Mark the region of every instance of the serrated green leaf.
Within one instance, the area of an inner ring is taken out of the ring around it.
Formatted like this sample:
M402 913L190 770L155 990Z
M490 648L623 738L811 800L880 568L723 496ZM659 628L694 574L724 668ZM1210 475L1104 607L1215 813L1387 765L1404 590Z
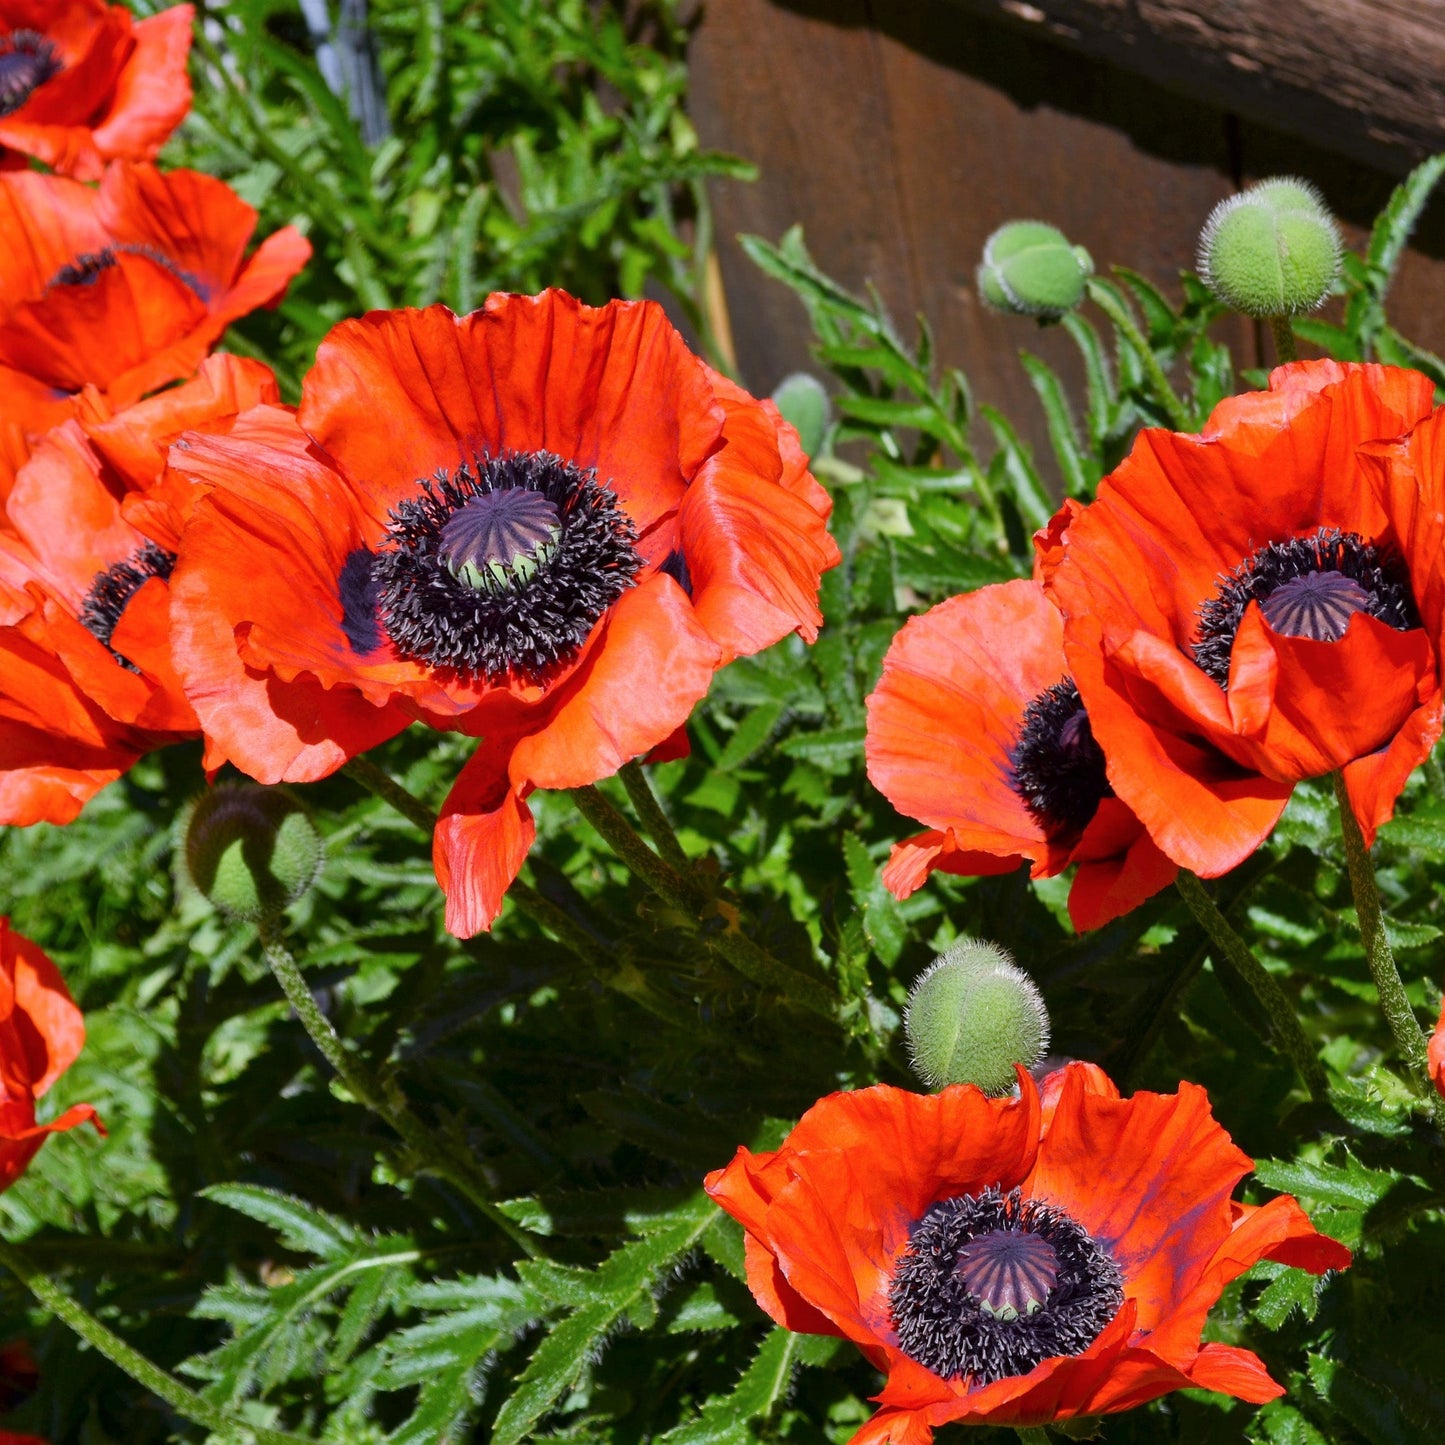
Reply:
M749 760L765 745L783 715L784 705L780 702L769 702L760 705L746 714L731 735L715 765L722 771L731 771Z
M331 1260L354 1249L362 1237L347 1222L276 1190L245 1184L220 1184L201 1189L200 1195L267 1225L275 1231L283 1247Z
M768 1419L789 1388L793 1374L799 1363L799 1335L776 1327L765 1340L754 1360L731 1393L709 1399L697 1416L662 1435L657 1445L754 1445L758 1438L752 1422Z
M856 834L850 833L844 836L844 858L853 900L862 915L865 933L880 959L890 965L897 960L908 940L909 930L899 911L898 904L882 882L879 866L872 858L862 840Z
M1040 359L1027 352L1020 352L1020 360L1043 407L1052 448L1060 469L1066 496L1085 496L1098 479L1091 458L1086 458L1079 445L1067 399L1057 374Z
M492 1445L517 1445L577 1379L588 1362L602 1350L607 1336L672 1267L677 1259L694 1247L719 1216L715 1205L701 1192L672 1213L667 1223L645 1238L618 1249L592 1273L591 1301L548 1330L497 1416Z
M1345 1150L1346 1162L1342 1165L1301 1160L1289 1161L1270 1159L1256 1161L1255 1177L1268 1188L1313 1199L1336 1207L1364 1212L1381 1199L1401 1177L1392 1171L1369 1169L1352 1154Z
M1055 510L1055 504L1034 464L1030 451L1010 422L995 408L985 405L980 410L998 442L1000 455L1003 459L1003 474L1007 478L1013 498L1026 527L1036 530L1047 525Z
M1375 300L1383 300L1421 213L1445 171L1445 155L1435 155L1418 165L1395 190L1374 224L1365 257L1369 270L1369 286Z

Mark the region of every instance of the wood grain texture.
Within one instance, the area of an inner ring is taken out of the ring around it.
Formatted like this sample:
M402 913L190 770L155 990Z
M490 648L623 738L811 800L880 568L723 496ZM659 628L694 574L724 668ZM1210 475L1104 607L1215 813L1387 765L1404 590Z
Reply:
M1113 63L1220 108L1302 137L1325 140L1332 148L1398 172L1445 145L1445 0L1228 0L954 0L972 11Z
M1027 348L1079 384L1082 375L1071 341L1056 329L989 312L977 301L973 273L989 233L1008 218L1037 217L1058 223L1100 263L1123 260L1173 291L1179 270L1191 264L1198 227L1214 203L1232 190L1228 133L1223 116L1116 70L977 20L943 0L901 0L871 6L861 1L711 0L692 46L692 113L704 143L741 153L761 167L755 183L724 183L713 190L721 263L744 380L755 390L769 391L789 370L809 367L808 326L801 305L781 286L757 274L734 240L744 230L773 240L798 221L820 266L856 292L873 283L905 335L920 311L934 327L940 361L966 370L980 400L1001 407L1034 445L1046 475L1054 477L1041 411L1016 354ZM1252 331L1232 322L1226 329L1235 343L1252 349Z

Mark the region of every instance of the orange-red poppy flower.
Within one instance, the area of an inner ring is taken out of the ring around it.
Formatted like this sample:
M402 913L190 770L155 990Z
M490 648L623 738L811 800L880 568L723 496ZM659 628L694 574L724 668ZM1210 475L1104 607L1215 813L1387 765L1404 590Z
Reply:
M48 435L20 471L6 507L14 535L0 535L0 823L69 822L86 800L150 750L197 734L198 725L169 662L167 577L174 557L125 521L103 464L74 421Z
M168 577L187 503L173 477L158 484L166 444L183 429L225 429L239 409L276 398L274 377L260 364L227 356L209 359L196 379L115 416L90 396L83 420L72 420L48 434L20 470L6 502L7 531L0 533L0 823L69 822L88 799L150 750L198 734L199 726L170 663Z
M315 779L415 718L484 738L447 799L433 849L451 930L465 937L489 926L534 837L528 792L591 783L674 736L722 664L793 632L816 635L819 576L839 555L824 526L831 506L776 407L755 401L694 357L656 304L618 302L594 309L554 290L537 297L492 296L483 310L459 319L444 308L378 313L339 325L321 345L297 416L264 407L241 419L229 437L189 438L171 453L172 470L214 489L196 505L173 579L176 660L207 737L209 765L228 759L261 782Z
M37 945L11 929L8 918L0 917L0 1191L16 1183L51 1132L66 1131L88 1121L104 1133L92 1106L78 1103L47 1124L37 1124L35 1105L77 1057L85 1041L84 1021L53 962Z
M246 256L258 214L220 180L190 171L161 172L151 166L115 163L97 188L30 172L0 175L0 413L19 421L32 436L76 413L76 395L89 384L114 408L124 407L165 383L191 375L228 326L254 309L275 304L311 254L309 243L292 226L281 229Z
M1408 468L1387 486L1373 450L1401 438L1431 413L1432 385L1414 371L1318 360L1275 370L1269 391L1233 397L1216 408L1201 436L1145 430L1124 463L1101 485L1096 502L1070 520L1048 549L1045 586L1063 614L1066 658L1107 761L1109 783L1172 860L1205 876L1219 876L1247 857L1272 830L1297 780L1341 770L1366 839L1390 816L1403 781L1440 736L1442 573L1438 526L1412 523L1445 507L1445 469Z
M178 5L138 22L125 7L98 0L0 0L0 167L24 164L24 157L35 157L60 173L91 181L99 177L107 160L152 160L190 108L191 90L187 70L193 15L191 4Z
M1440 1016L1428 1043L1428 1069L1438 1092L1445 1098L1445 1002L1442 1002Z
M907 898L934 869L971 876L1009 871L1028 858L1035 877L1053 876L1072 864L1079 866L1068 900L1072 920L1078 928L1094 928L1130 910L1173 880L1177 870L1155 847L1135 817L1108 787L1103 758L1063 659L1061 618L1037 582L1020 580L955 597L908 621L888 649L878 687L868 699L867 758L869 778L902 813L928 824L928 831L896 844L882 877L894 894Z
M1321 1273L1351 1262L1347 1248L1316 1232L1294 1199L1283 1195L1259 1207L1234 1202L1230 1194L1252 1166L1213 1118L1205 1091L1187 1083L1175 1094L1139 1093L1126 1100L1095 1065L1073 1064L1044 1080L1043 1095L1020 1068L1020 1098L991 1099L969 1084L922 1096L885 1085L829 1096L810 1108L777 1151L754 1155L746 1149L704 1181L707 1192L745 1227L748 1282L760 1306L784 1328L851 1339L887 1378L876 1415L854 1435L854 1445L928 1445L935 1427L949 1422L1017 1426L1123 1411L1178 1388L1199 1387L1262 1403L1282 1394L1258 1358L1246 1349L1200 1340L1206 1316L1227 1284L1263 1258Z

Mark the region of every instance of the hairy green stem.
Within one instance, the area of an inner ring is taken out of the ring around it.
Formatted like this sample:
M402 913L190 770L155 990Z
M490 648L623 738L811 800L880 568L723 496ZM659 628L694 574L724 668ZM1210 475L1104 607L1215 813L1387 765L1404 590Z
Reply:
M1036 1426L1015 1426L1015 1430L1021 1445L1049 1445L1049 1434L1045 1428Z
M302 1437L253 1425L238 1419L215 1407L125 1342L38 1268L34 1267L16 1247L0 1241L0 1263L18 1277L44 1308L69 1327L73 1332L130 1377L166 1403L175 1413L223 1438L252 1445L307 1445Z
M638 818L664 860L677 869L685 870L691 868L691 864L678 839L671 823L658 800L640 763L634 760L627 763L620 769L619 775Z
M1275 316L1268 318L1275 347L1277 363L1284 364L1297 361L1297 349L1290 319L1285 316Z
M364 755L357 755L343 765L341 771L367 790L387 803L430 837L438 821L436 812Z
M1435 1090L1429 1073L1427 1038L1409 1002L1385 932L1381 900L1369 851L1353 809L1342 774L1337 772L1333 777L1350 882L1367 961L1383 1013L1417 1089L1429 1100L1437 1126L1445 1132L1445 1102Z
M629 870L665 902L694 916L705 900L693 881L654 852L634 829L623 813L593 785L571 789L572 797L584 819L592 826Z
M1154 394L1176 430L1187 432L1196 430L1196 423L1170 384L1152 348L1126 309L1108 286L1097 278L1091 278L1087 284L1089 296L1128 341L1138 354Z
M507 896L520 911L552 936L594 972L594 978L653 1015L677 1028L695 1029L697 1017L658 994L638 968L617 960L604 942L528 883L517 877L508 887ZM429 835L437 820L428 806L369 760L359 756L348 762L342 770L374 795L379 797Z
M1327 1079L1319 1059L1302 1027L1296 1010L1278 984L1220 910L1197 876L1187 870L1181 870L1176 881L1176 887L1192 913L1211 939L1216 962L1237 974L1253 993L1268 1016L1277 1040L1291 1060L1313 1099L1322 1100L1327 1096Z
M579 811L633 874L667 904L689 918L696 918L703 908L723 927L702 936L706 947L730 963L737 972L762 987L775 989L795 1004L829 1019L836 1017L837 1003L825 985L795 970L749 939L740 929L735 908L709 898L690 876L680 873L650 849L621 812L594 787L589 785L571 790Z
M427 1169L457 1186L480 1212L530 1257L540 1257L542 1252L535 1240L496 1206L486 1181L461 1149L449 1146L422 1123L403 1101L386 1090L357 1056L348 1049L316 1003L293 956L283 944L276 920L264 920L257 926L266 959L306 1032L353 1096L397 1133Z

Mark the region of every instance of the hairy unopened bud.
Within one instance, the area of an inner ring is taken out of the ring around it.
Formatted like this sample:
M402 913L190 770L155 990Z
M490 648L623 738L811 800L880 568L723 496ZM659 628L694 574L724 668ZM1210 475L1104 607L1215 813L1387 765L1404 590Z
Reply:
M278 915L309 891L320 871L324 847L308 812L288 790L249 783L218 784L195 802L185 826L184 856L187 873L197 890L228 916L250 922Z
M826 390L816 378L806 372L795 372L784 378L773 392L772 399L783 416L798 432L803 451L811 458L815 457L822 448L831 418L831 409Z
M1257 319L1296 315L1315 310L1328 295L1340 271L1342 245L1338 227L1317 189L1303 179L1282 177L1263 181L1218 204L1208 217L1199 239L1198 273L1216 297L1235 310Z
M1010 314L1031 316L1046 321L1058 320L1082 301L1088 279L1093 273L1093 263L1087 251L1070 243L1065 235L1054 226L1034 221L1011 221L989 236L977 274L977 285L985 303Z
M1002 948L980 940L962 939L939 958L914 984L905 1015L905 1029L914 1071L935 1090L954 1083L972 1083L988 1094L1004 1094L1015 1084L1015 1063L1031 1068L1046 1054L1049 1038L1049 1017L1038 989Z

